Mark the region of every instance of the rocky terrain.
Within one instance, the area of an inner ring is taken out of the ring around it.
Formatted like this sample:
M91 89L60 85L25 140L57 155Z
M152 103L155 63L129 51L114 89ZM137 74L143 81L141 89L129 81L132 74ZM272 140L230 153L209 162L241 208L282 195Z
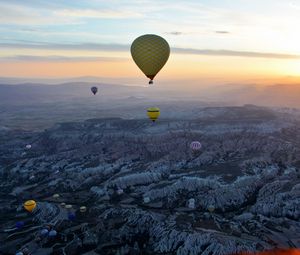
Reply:
M0 129L0 203L0 254L14 254L19 251L32 254L173 254L184 255L201 254L208 255L231 254L243 251L257 251L274 248L300 247L300 111L293 109L272 109L247 105L243 107L214 107L200 108L193 119L160 118L155 124L146 119L93 119L76 122L61 123L43 131L28 131L12 129ZM21 204L28 199L34 199L38 204L33 213L26 212ZM57 231L56 237L41 237L40 233L46 224ZM203 146L200 152L194 153L189 149L190 141L199 140ZM24 221L22 228L16 228L16 221ZM76 214L75 219L67 218L70 211ZM72 204L72 209L68 209L60 203ZM87 206L87 212L78 211L81 206ZM60 198L52 198L55 193L59 194ZM31 145L31 149L26 149L27 144Z

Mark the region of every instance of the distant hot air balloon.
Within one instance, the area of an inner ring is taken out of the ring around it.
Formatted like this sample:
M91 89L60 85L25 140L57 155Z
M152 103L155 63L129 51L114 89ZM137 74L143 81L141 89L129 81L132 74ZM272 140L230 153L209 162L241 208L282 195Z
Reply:
M192 143L191 141L190 147L192 151L197 151L201 150L202 146L200 142L198 141L193 141Z
M131 46L131 54L133 59L136 64L146 76L150 79L149 84L152 84L154 78L157 74L163 67L166 63L169 57L170 53L170 48L168 42L163 38L159 36L152 34L147 34L139 37L134 40Z
M36 207L36 202L33 200L29 200L25 202L24 205L25 210L29 211L27 212L32 212Z
M63 202L59 205L61 205L61 207L65 207L67 205Z
M26 144L26 149L29 149L27 150L31 149L32 146L29 144L27 146Z
M91 87L91 90L94 95L98 92L98 88L94 86L95 87Z
M152 120L154 122L157 120L160 115L160 109L156 107L151 107L147 109L147 114L150 120Z

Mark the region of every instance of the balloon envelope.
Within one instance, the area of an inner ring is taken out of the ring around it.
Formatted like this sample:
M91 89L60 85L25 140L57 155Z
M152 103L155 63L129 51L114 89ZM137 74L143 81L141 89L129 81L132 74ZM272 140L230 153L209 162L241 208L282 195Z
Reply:
M190 148L194 151L199 151L202 147L201 143L198 141L194 141L190 144Z
M96 87L91 87L91 90L94 95L98 92L98 88Z
M156 107L151 107L147 109L147 114L150 120L152 120L154 122L157 120L160 115L160 109Z
M163 38L159 36L152 34L147 34L139 37L134 40L131 46L131 54L133 59L136 64L146 76L152 81L157 74L163 67L166 63L169 57L170 53L170 48L168 42Z
M26 149L31 149L32 146L29 144L27 146L26 144Z
M33 200L29 200L25 202L24 205L25 210L29 211L27 212L32 212L36 207L36 202Z

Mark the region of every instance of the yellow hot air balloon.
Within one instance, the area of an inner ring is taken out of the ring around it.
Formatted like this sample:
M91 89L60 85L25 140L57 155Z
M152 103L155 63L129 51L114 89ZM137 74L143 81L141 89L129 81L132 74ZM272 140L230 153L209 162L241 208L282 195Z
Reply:
M160 109L157 107L151 107L147 109L147 114L150 120L151 119L154 123L157 120L160 115Z
M36 202L33 200L29 200L25 202L24 205L25 210L29 211L27 212L32 212L36 207Z
M147 34L139 37L134 40L131 46L131 54L133 59L136 64L141 70L150 80L149 84L152 84L154 78L157 74L163 67L166 63L169 57L170 53L170 48L168 42L163 38L159 36L152 34Z

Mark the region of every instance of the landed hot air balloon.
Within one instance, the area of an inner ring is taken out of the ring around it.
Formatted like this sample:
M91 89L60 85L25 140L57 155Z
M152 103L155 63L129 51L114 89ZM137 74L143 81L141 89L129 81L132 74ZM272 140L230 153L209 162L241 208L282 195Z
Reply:
M152 120L154 122L157 120L160 115L160 109L156 107L151 107L147 109L147 114L150 120Z
M50 231L46 228L45 228L43 229L42 229L40 233L42 237L43 236L47 236L49 232Z
M36 207L36 202L33 200L29 200L25 202L24 205L25 210L29 211L27 212L32 212Z
M166 63L169 57L170 53L170 48L168 42L163 38L159 36L152 34L147 34L139 37L134 40L131 46L131 54L133 59L136 64L146 76L150 79L149 84L152 84L154 78L157 74L163 67Z
M98 92L98 88L94 86L95 87L91 87L91 90L94 95Z
M25 146L27 150L28 148L28 150L31 149L32 146L29 144Z
M67 205L63 202L59 204L62 206L60 207L65 207Z
M190 146L191 150L195 152L201 150L202 146L200 142L198 141L194 141L192 142L191 142Z

